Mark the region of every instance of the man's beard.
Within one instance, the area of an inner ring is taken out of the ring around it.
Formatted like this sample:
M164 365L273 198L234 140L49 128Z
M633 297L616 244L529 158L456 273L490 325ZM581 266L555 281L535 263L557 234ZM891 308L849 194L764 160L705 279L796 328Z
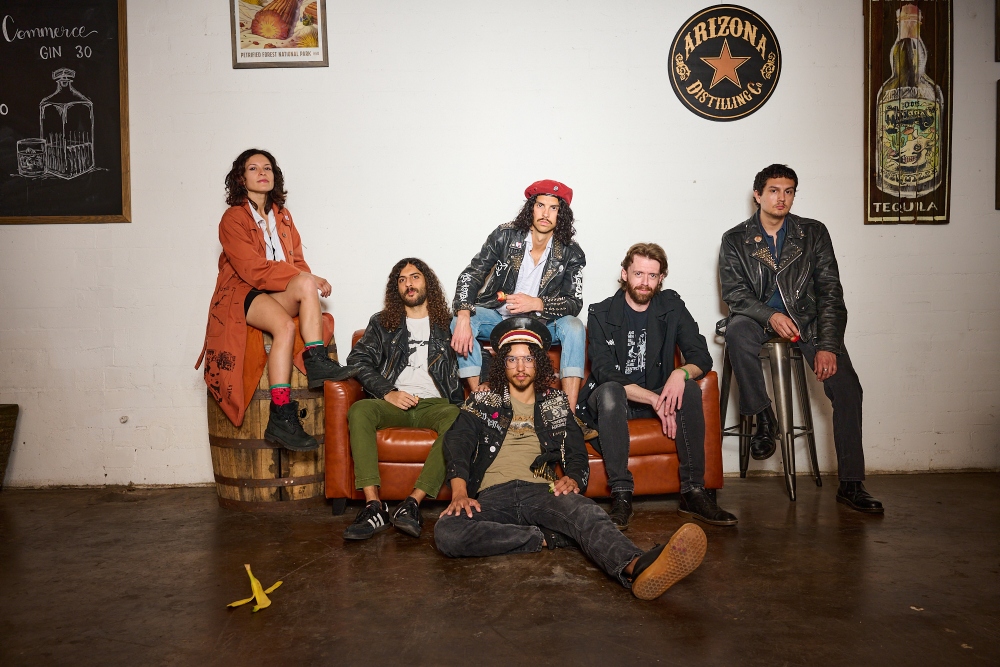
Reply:
M526 376L523 380L519 380L516 375L513 377L509 376L507 377L509 385L513 388L519 391L523 391L529 388L535 381L535 374L526 374Z
M416 290L416 294L413 296L408 298L405 291L400 293L400 297L405 306L412 307L416 307L424 304L427 298L426 290Z
M661 290L659 285L648 292L643 293L635 290L631 284L626 283L626 290L632 301L639 305L645 305Z

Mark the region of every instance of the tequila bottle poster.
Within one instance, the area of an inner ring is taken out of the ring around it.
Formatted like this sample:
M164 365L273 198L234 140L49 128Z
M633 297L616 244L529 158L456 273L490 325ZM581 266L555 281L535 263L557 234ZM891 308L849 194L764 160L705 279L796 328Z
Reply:
M952 95L952 0L865 0L865 224L919 223L924 224L946 224L949 220L950 188Z

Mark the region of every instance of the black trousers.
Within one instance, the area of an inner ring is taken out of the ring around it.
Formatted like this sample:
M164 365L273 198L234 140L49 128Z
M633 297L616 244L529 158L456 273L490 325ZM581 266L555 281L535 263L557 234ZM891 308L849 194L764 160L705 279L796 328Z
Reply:
M865 477L865 466L862 439L862 409L863 389L845 347L837 357L837 372L823 383L825 393L832 403L834 439L838 462L839 480L844 481L863 481ZM771 405L767 392L759 355L760 349L774 334L749 317L737 315L729 319L725 335L728 352L739 389L740 413L744 415L757 415ZM808 365L813 368L817 349L810 343L800 339L797 345Z
M597 387L590 396L587 403L589 409L596 418L600 439L595 442L603 457L612 493L634 491L634 480L628 469L629 439L627 420L639 418L658 418L651 406L628 401L624 387L616 382L606 382ZM705 454L704 448L705 426L701 387L693 380L686 380L681 407L677 412L677 432L675 440L679 466L680 491L684 493L704 486Z

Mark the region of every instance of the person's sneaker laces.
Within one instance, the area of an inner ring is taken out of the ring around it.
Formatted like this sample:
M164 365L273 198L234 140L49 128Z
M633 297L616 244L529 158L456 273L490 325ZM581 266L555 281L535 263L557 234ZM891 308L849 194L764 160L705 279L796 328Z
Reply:
M345 530L343 536L345 540L362 540L370 538L377 533L388 529L392 525L387 505L380 501L374 500L369 502L361 509L353 522Z
M402 532L415 538L419 538L422 529L423 519L420 510L419 505L412 496L408 496L397 508L392 517L392 522L395 527Z

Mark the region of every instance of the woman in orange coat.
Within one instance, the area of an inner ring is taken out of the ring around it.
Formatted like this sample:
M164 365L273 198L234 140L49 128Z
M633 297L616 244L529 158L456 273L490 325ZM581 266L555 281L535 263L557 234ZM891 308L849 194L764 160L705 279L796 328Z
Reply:
M342 380L354 375L354 368L344 367L329 358L323 342L323 325L319 295L329 296L332 287L325 279L312 274L302 254L301 240L286 207L282 172L271 154L261 149L248 149L238 156L225 180L229 207L220 222L219 235L223 249L219 261L219 274L210 309L203 356L205 360L205 376L209 389L231 421L240 426L249 401L243 392L243 367L248 325L273 335L268 361L271 404L265 439L296 451L316 450L318 442L304 431L299 420L297 402L290 400L290 378L296 330L292 317L299 316L299 330L305 345L303 359L310 389L321 388L325 380Z

